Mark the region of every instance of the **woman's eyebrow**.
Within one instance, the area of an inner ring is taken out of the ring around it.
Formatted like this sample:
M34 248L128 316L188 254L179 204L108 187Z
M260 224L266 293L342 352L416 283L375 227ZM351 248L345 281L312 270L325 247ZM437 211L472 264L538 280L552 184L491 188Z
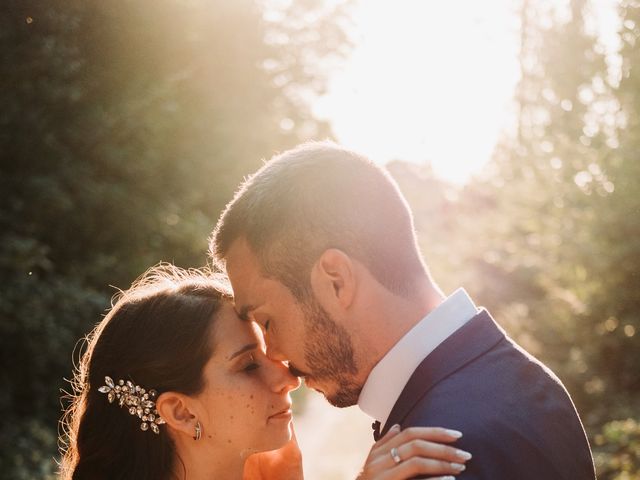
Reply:
M257 343L251 343L253 344L248 344L243 347L239 350L232 354L228 359L229 361L244 353L248 351L257 349L258 345Z

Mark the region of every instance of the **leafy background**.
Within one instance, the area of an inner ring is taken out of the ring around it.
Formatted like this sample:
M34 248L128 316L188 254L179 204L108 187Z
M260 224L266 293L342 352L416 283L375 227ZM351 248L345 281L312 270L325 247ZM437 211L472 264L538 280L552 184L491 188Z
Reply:
M325 90L328 68L349 54L349 2L297 1L270 7L252 0L133 0L111 1L61 0L4 0L0 6L0 282L0 385L0 477L15 479L54 477L61 389L67 389L76 342L101 318L115 290L110 285L125 287L149 266L163 260L194 267L206 263L206 238L239 181L274 153L306 140L331 137L331 126L312 117L311 100ZM514 101L518 108L513 131L505 133L485 171L461 188L438 179L428 166L395 161L387 165L410 201L427 262L446 292L463 284L524 346L547 363L566 384L582 416L594 450L600 479L640 480L640 119L640 3L621 0L617 10L621 19L619 67L609 64L597 39L586 33L588 1L570 0L571 18L543 23L549 2L524 0L518 8L521 19L521 78Z

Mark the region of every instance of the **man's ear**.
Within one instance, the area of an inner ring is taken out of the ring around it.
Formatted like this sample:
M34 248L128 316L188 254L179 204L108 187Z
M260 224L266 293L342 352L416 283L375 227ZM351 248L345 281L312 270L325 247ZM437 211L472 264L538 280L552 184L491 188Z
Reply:
M195 426L198 419L190 406L191 402L189 398L183 394L172 392L166 392L159 395L156 401L156 409L160 415L173 430L183 433L191 437L195 435Z
M348 309L353 302L356 288L356 273L354 261L347 254L340 250L334 248L325 250L313 266L311 272L311 285L315 295L323 305L329 305L336 304L343 309Z

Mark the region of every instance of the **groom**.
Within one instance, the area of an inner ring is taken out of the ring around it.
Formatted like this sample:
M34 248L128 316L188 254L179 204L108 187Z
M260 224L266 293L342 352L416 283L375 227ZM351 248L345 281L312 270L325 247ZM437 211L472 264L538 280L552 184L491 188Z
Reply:
M591 452L580 420L566 389L552 372L511 340L485 309L478 308L462 288L446 298L430 276L417 247L411 211L395 183L384 170L358 154L331 143L308 143L275 157L245 181L220 218L213 235L211 249L215 258L225 265L233 287L239 317L256 321L264 329L269 357L289 362L290 369L339 408L356 404L375 420L376 438L398 422L402 426L442 426L464 432L457 445L475 455L457 478L471 480L586 480L595 478Z

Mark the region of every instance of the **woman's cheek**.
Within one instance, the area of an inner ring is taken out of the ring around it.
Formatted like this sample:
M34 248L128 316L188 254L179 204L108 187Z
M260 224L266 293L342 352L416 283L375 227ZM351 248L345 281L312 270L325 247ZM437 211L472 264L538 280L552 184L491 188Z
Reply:
M234 404L239 412L238 413L253 417L258 413L257 408L258 402L264 388L264 384L259 375L250 375L243 379L238 385L238 393Z

